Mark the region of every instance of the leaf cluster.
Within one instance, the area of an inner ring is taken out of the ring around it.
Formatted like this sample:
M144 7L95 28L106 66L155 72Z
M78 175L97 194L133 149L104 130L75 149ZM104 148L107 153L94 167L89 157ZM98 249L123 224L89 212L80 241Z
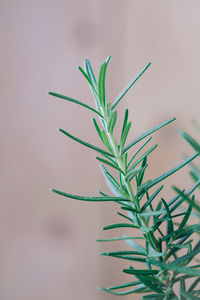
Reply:
M192 187L187 191L174 188L176 194L170 199L165 199L162 195L163 183L165 179L181 169L199 155L199 150L195 148L195 153L173 168L156 178L145 180L148 163L149 155L156 149L157 145L150 146L152 134L175 120L175 118L171 118L144 132L138 137L127 143L127 138L131 128L128 109L125 110L119 141L117 141L114 135L117 118L117 112L116 108L129 90L149 67L149 63L134 77L112 103L106 102L105 85L106 72L110 57L101 63L97 80L88 59L84 60L84 68L77 67L88 83L94 98L95 108L73 98L56 93L48 92L52 96L75 103L89 110L94 114L93 125L102 144L100 148L81 139L60 128L61 133L97 153L96 159L100 164L100 169L113 196L100 192L100 196L89 197L71 194L54 189L52 191L63 196L77 200L106 202L111 201L119 205L118 215L122 219L117 223L106 226L102 230L111 230L121 228L133 230L133 235L129 236L125 235L106 239L98 239L99 242L114 242L124 240L130 250L121 250L113 252L102 252L101 255L108 256L128 261L130 266L121 271L129 276L131 281L127 283L113 286L102 290L115 295L125 295L133 293L146 293L141 299L198 299L199 292L196 288L200 277L199 265L194 265L193 260L198 255L200 248L200 242L193 243L193 235L200 230L200 224L188 224L195 201L193 193L200 184L199 177ZM185 200L189 202L186 210L180 213L179 209ZM194 278L194 282L189 287L187 282L189 278ZM179 285L180 292L177 296L176 285ZM140 267L134 266L137 261Z

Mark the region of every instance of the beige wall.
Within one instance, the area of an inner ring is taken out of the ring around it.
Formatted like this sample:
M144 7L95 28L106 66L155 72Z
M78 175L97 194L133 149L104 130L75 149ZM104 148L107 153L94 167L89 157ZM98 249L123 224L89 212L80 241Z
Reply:
M81 203L59 197L48 190L53 187L76 194L96 195L98 189L104 186L103 180L97 166L94 153L68 140L57 131L58 127L66 129L78 136L97 143L97 139L91 125L92 114L69 103L57 101L46 94L48 90L58 91L91 104L92 99L87 86L76 69L76 64L81 64L85 57L89 57L97 69L100 61L108 55L112 55L107 81L108 97L112 99L124 86L149 60L153 63L151 67L128 95L119 108L129 107L134 129L132 136L172 116L177 116L177 122L155 135L154 142L161 144L156 153L152 155L152 177L157 175L173 166L180 158L180 153L186 151L185 145L177 135L175 129L180 127L192 132L190 118L199 119L200 73L200 41L199 37L200 25L200 2L196 0L151 1L117 0L56 0L0 0L0 17L1 49L0 53L1 149L0 250L0 299L5 300L49 300L80 299L84 300L111 299L116 298L97 291L96 287L100 285L106 286L126 279L112 260L108 260L97 255L100 246L94 243L94 238L101 236L101 226L112 222L114 211L111 205L105 206ZM189 185L188 177L178 175L172 179L180 186ZM102 245L101 249L106 249L107 245Z

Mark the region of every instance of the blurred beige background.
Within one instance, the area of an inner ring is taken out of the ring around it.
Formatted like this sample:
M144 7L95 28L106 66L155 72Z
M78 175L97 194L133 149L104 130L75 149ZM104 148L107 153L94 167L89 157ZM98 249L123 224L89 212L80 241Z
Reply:
M57 100L47 95L48 90L56 91L84 101L89 104L93 101L86 83L75 67L87 57L91 60L96 71L101 61L111 54L112 58L107 75L107 98L112 100L124 86L148 61L152 61L152 66L129 93L119 107L123 113L125 107L129 108L133 126L130 139L169 117L176 116L178 121L154 135L154 142L161 144L152 157L151 177L157 176L170 168L181 160L180 153L190 150L176 133L176 128L183 128L192 133L191 117L199 120L200 98L200 37L200 0L147 1L139 0L56 0L0 0L1 44L0 59L1 143L0 256L0 300L7 300L87 300L112 299L116 298L97 290L97 286L107 286L131 279L120 273L121 263L116 266L115 261L97 255L100 249L108 250L108 245L99 245L94 242L94 238L106 236L101 233L102 225L111 224L116 217L112 205L104 205L82 203L60 197L49 191L51 187L77 194L88 195L97 195L97 190L105 187L93 152L72 142L58 132L57 128L67 129L75 135L94 143L98 143L95 133L91 125L92 114L72 104ZM175 182L181 187L190 185L186 174L174 176L169 183ZM139 296L130 295L125 299L139 299Z

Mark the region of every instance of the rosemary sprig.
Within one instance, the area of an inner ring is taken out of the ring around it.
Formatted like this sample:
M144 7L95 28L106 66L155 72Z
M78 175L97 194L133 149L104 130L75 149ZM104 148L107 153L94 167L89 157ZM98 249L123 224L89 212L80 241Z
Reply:
M188 240L192 235L200 230L200 224L187 225L195 199L192 194L198 186L200 182L194 184L192 188L186 192L175 189L176 195L167 201L160 196L164 185L160 185L162 181L181 169L199 155L199 151L195 148L195 153L173 168L156 178L144 181L145 173L148 166L147 161L150 154L156 149L157 145L153 145L143 152L142 151L149 143L154 132L173 122L176 118L171 118L145 132L126 145L126 141L132 125L128 120L128 109L125 110L124 118L119 143L115 138L114 133L117 120L117 112L115 108L129 90L149 67L149 63L136 75L112 103L106 102L105 85L105 78L110 56L100 66L98 79L96 79L88 58L84 62L84 68L78 68L87 81L94 97L95 109L73 98L50 92L50 95L75 103L93 112L99 119L93 118L93 125L104 148L97 147L61 129L60 130L64 135L98 153L97 159L100 164L101 171L113 195L109 196L101 192L101 197L78 196L52 189L53 192L66 197L86 201L112 201L118 203L123 212L117 212L123 221L106 226L102 230L108 230L127 227L134 230L135 236L129 237L125 235L118 238L101 239L97 241L115 241L124 240L133 250L123 250L112 252L104 252L100 254L130 261L130 267L121 271L135 277L136 281L130 283L119 285L102 290L115 295L124 295L134 293L148 293L141 299L184 299L185 295L194 295L195 283L187 291L185 287L187 279L200 276L200 268L188 264L199 254L199 241L194 245L193 240ZM186 199L190 199L188 209L184 213L173 214ZM141 263L140 269L134 269L134 261ZM133 155L129 159L129 150L137 147ZM180 293L177 297L176 284L180 284ZM181 223L177 229L177 217L182 217ZM136 243L136 239L143 241L143 245ZM157 190L150 191L155 185ZM183 249L187 249L187 253L183 253ZM114 171L114 176L110 169Z

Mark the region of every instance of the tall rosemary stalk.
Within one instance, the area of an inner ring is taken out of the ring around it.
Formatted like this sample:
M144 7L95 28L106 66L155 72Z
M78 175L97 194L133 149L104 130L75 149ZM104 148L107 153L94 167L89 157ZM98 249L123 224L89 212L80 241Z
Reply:
M172 169L152 180L144 181L145 172L148 166L147 161L148 156L154 151L157 145L147 147L150 143L153 133L176 119L172 118L156 126L145 132L126 145L126 140L132 124L128 119L128 109L125 110L122 128L119 142L115 139L114 132L117 116L116 107L128 91L149 67L150 63L146 65L115 99L112 103L106 102L105 91L105 76L110 57L101 63L97 81L94 74L89 60L84 60L84 69L77 67L87 81L95 100L95 109L73 98L50 92L50 95L81 105L94 113L93 125L103 145L102 149L76 137L61 128L60 130L64 135L85 146L97 152L98 156L96 158L100 163L100 168L113 195L111 196L100 191L100 196L91 197L74 195L53 189L51 190L60 195L77 200L106 202L111 201L118 203L120 207L118 214L121 218L121 222L105 226L102 230L108 230L120 228L133 228L133 235L96 240L106 242L124 240L131 249L112 252L103 252L102 255L128 260L131 265L127 268L123 269L122 272L130 275L131 282L101 289L111 294L118 295L125 295L133 293L146 293L141 299L197 299L198 295L194 291L193 286L188 286L188 278L200 278L199 266L192 265L188 266L199 252L200 248L200 242L194 243L191 236L200 230L200 224L187 225L193 206L190 202L186 211L182 212L177 211L187 197L191 197L192 204L194 200L193 193L200 183L199 179L187 192L178 190L173 198L167 200L162 197L161 192L164 186L161 182L166 178L179 170L199 155L198 151ZM140 262L141 268L135 268L134 262ZM130 149L136 149L132 156L128 155ZM110 170L114 171L116 175L112 175ZM138 238L142 243L135 242Z

